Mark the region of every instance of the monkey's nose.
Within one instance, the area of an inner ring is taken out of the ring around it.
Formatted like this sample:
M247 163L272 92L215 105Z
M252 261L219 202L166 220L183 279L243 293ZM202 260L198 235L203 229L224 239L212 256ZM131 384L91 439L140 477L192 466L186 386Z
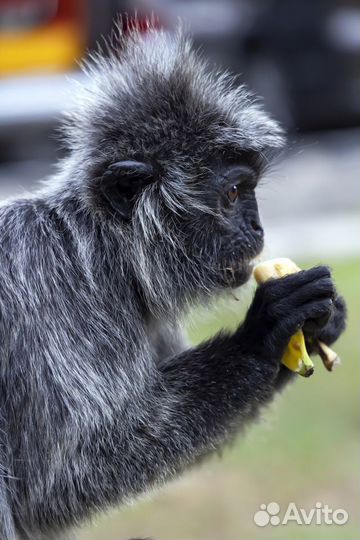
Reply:
M260 220L252 219L250 221L250 225L253 230L257 236L259 236L263 237L264 233L263 229L259 221Z

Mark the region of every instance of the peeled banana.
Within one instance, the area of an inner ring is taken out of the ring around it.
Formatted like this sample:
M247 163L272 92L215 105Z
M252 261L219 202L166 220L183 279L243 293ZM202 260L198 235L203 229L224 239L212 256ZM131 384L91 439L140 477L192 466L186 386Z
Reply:
M314 371L314 365L307 352L303 333L300 329L296 334L292 336L286 349L281 362L291 370L298 373L304 377L308 377L312 375ZM258 283L262 283L268 279L283 277L301 270L294 262L287 258L278 258L258 264L254 269L254 277ZM315 349L318 353L322 360L324 365L328 371L332 371L333 367L340 363L340 359L336 353L326 345L319 340L313 343Z

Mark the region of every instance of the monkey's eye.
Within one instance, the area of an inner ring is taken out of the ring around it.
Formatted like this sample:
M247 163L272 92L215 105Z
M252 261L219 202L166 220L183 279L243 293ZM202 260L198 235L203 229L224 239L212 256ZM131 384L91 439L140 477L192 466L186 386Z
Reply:
M227 196L230 202L234 204L238 197L238 187L237 185L233 185L229 191L227 192Z

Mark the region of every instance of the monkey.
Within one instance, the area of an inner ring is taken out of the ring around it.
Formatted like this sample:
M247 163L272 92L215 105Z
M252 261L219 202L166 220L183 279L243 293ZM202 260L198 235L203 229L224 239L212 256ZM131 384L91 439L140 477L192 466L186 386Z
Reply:
M270 118L248 90L227 74L211 70L182 30L171 34L150 26L145 36L136 31L113 39L106 54L93 53L85 67L89 80L63 124L63 140L68 149L55 174L33 193L2 202L0 209L0 473L0 537L4 540L47 539L62 536L96 512L126 502L182 473L236 436L295 377L280 361L290 337L302 326L309 342L316 336L331 345L345 328L346 307L336 290L328 267L320 266L259 285L243 323L233 333L223 332L193 348L185 343L180 322L188 307L211 300L247 283L254 259L263 249L264 237L254 189L271 161L284 144L284 133L276 121Z

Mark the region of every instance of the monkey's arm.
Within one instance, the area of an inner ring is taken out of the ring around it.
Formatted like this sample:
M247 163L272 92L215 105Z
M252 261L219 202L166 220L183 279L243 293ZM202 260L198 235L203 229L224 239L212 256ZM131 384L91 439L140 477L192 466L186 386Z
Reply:
M230 428L239 428L246 420L255 416L261 406L271 399L274 393L274 384L279 368L279 361L277 357L267 358L259 358L256 354L246 350L241 350L242 335L241 330L233 336L221 334L210 341L198 347L184 352L167 363L162 370L162 376L167 392L175 398L177 403L176 416L179 420L183 419L187 426L190 419L196 438L201 433L211 441L213 437L222 438Z
M268 282L259 287L244 323L234 335L220 335L208 342L174 357L159 367L157 388L149 393L153 399L153 405L145 408L152 413L131 438L135 443L128 446L135 462L141 457L150 478L165 477L182 469L217 447L236 430L255 417L261 407L272 399L279 387L282 370L280 364L283 353L290 338L305 321L325 317L331 311L334 288L327 268L321 267ZM144 478L144 465L140 474ZM137 479L133 471L132 480Z
M270 281L259 287L244 323L234 335L220 335L199 347L183 352L159 367L160 387L163 391L157 401L158 418L164 418L164 410L168 415L160 433L157 429L161 451L169 453L174 461L173 465L176 469L176 455L181 461L200 456L220 444L227 435L256 415L260 407L273 397L279 386L281 357L290 338L299 326L309 319L319 319L330 314L334 287L327 268L319 267L280 279Z
M273 280L259 287L244 323L234 336L220 336L212 341L189 352L184 353L164 367L164 375L170 379L170 385L182 385L185 393L193 381L199 381L199 386L194 393L196 397L201 395L206 411L210 410L214 421L216 414L234 416L237 410L237 420L253 416L262 404L272 398L275 392L282 389L287 382L294 380L295 375L280 363L282 355L291 335L302 325L309 326L310 321L315 323L320 334L328 342L330 334L333 341L344 328L345 310L343 301L332 300L336 294L328 269L323 266L278 280ZM200 412L203 405L197 403ZM213 400L213 405L209 400L211 396Z
M318 339L328 345L334 343L345 329L347 313L345 301L341 296L336 294L328 320L322 321L311 320L307 322L304 328L304 332L307 339L307 349L310 354L314 354L314 348L309 339ZM171 356L184 350L187 344L184 333L181 329L172 329L166 328L165 330L156 334L156 351L159 365L162 363L166 364ZM274 385L275 390L282 391L287 384L296 380L297 374L288 369L288 368L281 363L278 373L275 378Z

